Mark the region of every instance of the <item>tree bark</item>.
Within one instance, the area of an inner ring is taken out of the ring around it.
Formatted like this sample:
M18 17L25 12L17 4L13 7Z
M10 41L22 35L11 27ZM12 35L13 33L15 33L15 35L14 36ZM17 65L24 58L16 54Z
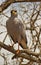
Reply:
M35 2L40 1L41 3L41 0L6 0L5 2L0 5L0 13L4 10L12 3L24 2Z
M29 52L26 52L27 50L25 50L25 52L21 50L21 49L19 54L16 54L16 50L13 48L1 42L0 42L0 47L4 48L5 50L8 50L10 52L18 56L18 57L21 57L29 60L34 62L41 63L41 59L39 59L38 57L35 58L33 57L33 52L31 52L28 50ZM29 53L29 54L31 53L32 54L32 56L27 54L23 54L23 53ZM24 49L23 49L24 50ZM34 54L35 54L35 53Z

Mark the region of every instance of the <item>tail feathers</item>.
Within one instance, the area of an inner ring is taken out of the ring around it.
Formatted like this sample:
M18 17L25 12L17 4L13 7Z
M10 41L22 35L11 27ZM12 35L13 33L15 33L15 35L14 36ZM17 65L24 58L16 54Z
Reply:
M27 48L27 44L23 39L20 43L20 45L23 49L27 49L28 47Z

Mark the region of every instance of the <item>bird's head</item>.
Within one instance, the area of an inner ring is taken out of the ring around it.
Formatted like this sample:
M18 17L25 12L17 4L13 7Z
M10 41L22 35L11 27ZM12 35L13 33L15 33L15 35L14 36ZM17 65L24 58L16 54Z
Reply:
M11 16L17 17L17 10L11 10Z

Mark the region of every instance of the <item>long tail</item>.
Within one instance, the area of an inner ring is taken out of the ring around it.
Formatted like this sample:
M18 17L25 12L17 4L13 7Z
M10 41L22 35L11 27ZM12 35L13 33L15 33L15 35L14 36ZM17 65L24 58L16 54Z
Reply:
M23 39L20 43L20 46L24 49L28 49L27 45L27 41L26 43Z

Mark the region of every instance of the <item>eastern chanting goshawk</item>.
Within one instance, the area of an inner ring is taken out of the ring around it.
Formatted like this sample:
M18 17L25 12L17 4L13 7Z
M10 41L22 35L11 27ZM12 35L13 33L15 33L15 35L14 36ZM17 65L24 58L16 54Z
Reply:
M15 43L17 43L18 41L18 43L23 49L27 49L27 40L25 30L23 23L17 18L18 14L17 15L17 10L11 10L11 17L7 20L6 25L7 31L10 36Z

